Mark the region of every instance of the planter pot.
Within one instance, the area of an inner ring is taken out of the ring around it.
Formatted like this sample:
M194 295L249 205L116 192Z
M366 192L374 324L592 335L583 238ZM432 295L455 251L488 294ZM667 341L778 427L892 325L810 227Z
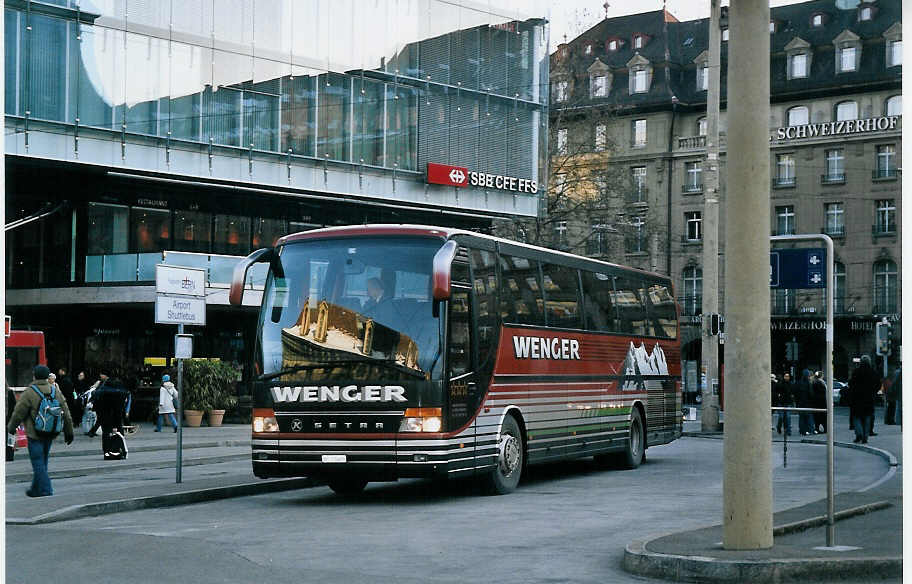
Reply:
M199 410L184 410L184 416L188 426L191 427L200 427L204 411Z
M222 424L225 413L225 409L217 410L214 409L209 411L208 416L209 426L215 427L223 425Z

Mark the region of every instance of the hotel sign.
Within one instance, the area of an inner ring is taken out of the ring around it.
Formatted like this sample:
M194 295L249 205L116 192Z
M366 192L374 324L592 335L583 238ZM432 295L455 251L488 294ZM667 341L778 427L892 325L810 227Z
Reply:
M775 140L783 140L803 139L830 136L843 136L868 133L878 131L886 131L895 129L900 116L886 116L882 117L859 120L849 120L783 127L777 128Z
M426 181L430 183L464 188L469 186L487 189L494 189L526 193L537 193L538 189L537 181L505 175L498 175L474 171L464 167L439 164L428 162L427 167Z

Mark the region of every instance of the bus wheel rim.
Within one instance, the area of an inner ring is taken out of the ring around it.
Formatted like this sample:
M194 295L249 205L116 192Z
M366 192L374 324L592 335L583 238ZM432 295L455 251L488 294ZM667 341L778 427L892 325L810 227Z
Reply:
M519 466L521 455L518 438L510 434L504 434L501 438L499 448L499 466L503 475L508 477L514 473Z
M635 418L631 425L631 434L630 438L631 446L631 453L636 457L638 456L641 448L642 435L638 421Z

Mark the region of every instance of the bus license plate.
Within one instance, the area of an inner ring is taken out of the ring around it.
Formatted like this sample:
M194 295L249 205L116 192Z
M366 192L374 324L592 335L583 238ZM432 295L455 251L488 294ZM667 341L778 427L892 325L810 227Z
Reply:
M322 462L327 463L343 463L347 461L346 455L342 454L343 455L322 455Z

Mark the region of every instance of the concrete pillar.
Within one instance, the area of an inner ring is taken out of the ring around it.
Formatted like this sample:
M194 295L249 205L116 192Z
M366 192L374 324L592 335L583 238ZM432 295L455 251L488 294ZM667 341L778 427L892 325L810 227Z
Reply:
M733 0L729 10L728 137L726 219L725 287L726 291L725 406L723 461L723 545L725 549L763 549L773 546L770 404L770 382L769 227L770 223L769 112L770 79L769 12L768 0Z
M713 390L719 384L718 365L718 335L711 335L708 323L709 315L719 312L718 294L719 272L718 250L719 216L719 110L721 31L719 24L720 18L720 0L710 0L711 12L709 27L709 44L706 153L703 166L704 190L703 233L703 265L702 312L703 316L701 361L706 381L702 391L701 426L703 432L719 431L719 395Z

